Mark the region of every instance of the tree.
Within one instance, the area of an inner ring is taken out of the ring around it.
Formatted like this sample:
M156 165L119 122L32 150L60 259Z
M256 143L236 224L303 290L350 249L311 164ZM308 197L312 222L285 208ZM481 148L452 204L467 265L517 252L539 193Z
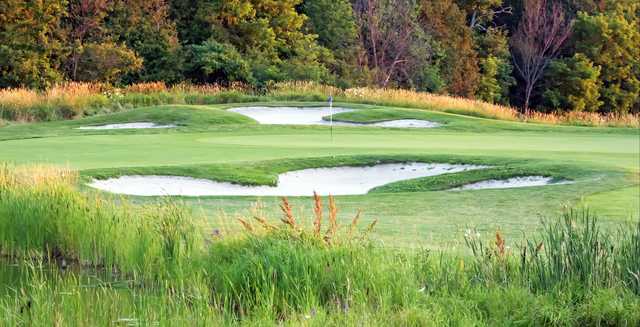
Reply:
M106 26L111 37L114 41L125 44L144 60L144 65L140 70L126 76L127 82L144 81L156 81L160 80L171 83L182 79L182 55L176 27L169 17L169 6L166 0L111 0L115 2L106 22Z
M589 15L585 13L580 13L576 21L573 40L576 52L583 55L601 69L599 80L601 85L600 96L602 103L601 111L608 112L619 112L640 111L640 46L640 34L638 12L640 8L640 4L631 2L632 3L620 3L607 12L594 15Z
M284 0L280 1L264 0L235 0L231 1L215 0L178 0L172 6L172 16L178 17L178 35L184 35L183 45L202 45L210 40L223 44L233 46L249 66L255 82L260 85L272 80L288 79L288 72L295 72L296 76L304 79L327 80L329 75L325 66L327 61L332 61L331 53L324 51L316 42L317 35L305 33L303 29L306 17L295 10L302 0ZM179 15L175 10L190 5L196 9L189 9L190 16Z
M511 46L513 50L515 67L524 81L525 95L523 111L529 113L529 105L532 93L536 85L541 78L550 61L558 56L562 46L571 33L572 23L566 18L562 5L556 2L550 4L545 0L524 0L524 7L522 16L516 32L511 40Z
M142 60L136 56L134 52L123 45L117 44L110 42L104 43L89 43L84 45L78 56L76 75L76 79L80 81L95 82L118 83L123 75L139 70L142 66Z
M468 25L471 29L478 30L485 30L488 28L487 24L493 21L497 15L506 14L512 14L512 7L503 5L503 0L456 0L457 5L467 13L468 19Z
M417 59L410 56L412 44L415 40L414 36L419 35L419 27L417 23L416 10L417 3L411 0L357 0L354 5L356 16L359 27L360 37L367 55L365 64L373 73L376 84L382 87L387 87L402 70L402 66L409 65L412 60Z
M232 45L219 43L214 40L209 40L200 45L192 45L189 50L187 74L197 82L202 83L222 83L238 81L253 83L254 79L248 64L242 57L240 53Z
M465 12L461 10L453 0L423 0L420 7L419 20L425 32L441 45L445 55L441 62L441 71L446 80L447 90L451 94L473 98L478 85L479 73L477 54L475 50L472 30L466 23L466 17Z
M107 16L110 3L106 0L70 0L68 6L68 15L64 22L69 32L69 38L70 54L67 63L68 74L72 80L78 80L77 75L78 66L85 42L101 42L104 37L104 20Z
M480 77L478 89L476 93L477 97L485 101L505 104L509 104L509 92L511 87L515 84L515 80L512 75L513 71L512 58L509 49L507 31L501 28L490 27L481 33L477 32L475 38L480 67Z
M357 68L358 62L358 55L362 50L358 41L358 30L356 20L352 9L351 4L348 0L305 0L300 7L301 12L309 18L306 22L305 27L307 34L314 34L318 35L317 41L319 45L331 51L336 60L328 63L332 72L340 76L340 80L346 83L355 81L360 79Z
M65 0L38 0L34 1L4 0L0 2L0 87L18 87L45 88L63 79L61 68L65 52L64 46L65 36L64 30L61 25L61 18L65 16Z
M597 111L603 102L599 100L600 94L600 67L595 65L585 56L581 54L575 54L573 57L553 60L550 64L545 74L543 98L545 105L559 111L587 111L592 112Z

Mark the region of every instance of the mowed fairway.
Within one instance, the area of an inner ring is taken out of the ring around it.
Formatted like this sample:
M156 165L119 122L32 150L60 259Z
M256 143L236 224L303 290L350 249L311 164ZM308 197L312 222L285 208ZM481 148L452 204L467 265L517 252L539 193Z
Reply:
M543 216L552 220L563 208L587 205L610 222L628 221L640 217L640 137L637 130L524 124L398 108L385 108L361 105L343 105L360 110L338 115L337 119L362 122L384 119L415 118L444 123L442 127L430 129L399 129L364 127L334 127L332 138L328 126L263 126L243 116L222 110L233 106L173 106L153 107L73 121L9 126L0 129L0 160L15 163L43 163L68 166L80 170L87 180L95 176L107 177L134 172L138 174L173 174L264 185L276 172L348 162L366 163L376 157L401 160L475 162L533 174L549 171L549 175L573 180L573 184L498 190L446 191L442 185L453 183L445 178L441 184L424 179L399 184L360 196L342 196L337 199L342 218L347 221L361 208L364 222L378 219L377 235L391 245L439 245L462 240L462 230L475 227L488 233L500 229L509 237L520 237L522 232L533 232ZM209 216L214 226L235 226L234 217L249 215L251 206L259 200L266 212L275 218L278 198L234 197L180 198L197 212ZM141 121L179 124L177 129L151 130L88 131L75 129L83 125ZM311 216L311 203L308 198L291 199L296 209ZM157 201L156 198L130 197L133 202ZM474 179L463 173L460 178Z

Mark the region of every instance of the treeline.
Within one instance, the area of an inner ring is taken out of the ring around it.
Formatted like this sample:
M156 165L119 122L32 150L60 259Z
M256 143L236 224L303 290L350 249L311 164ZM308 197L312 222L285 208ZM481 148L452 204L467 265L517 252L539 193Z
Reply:
M584 111L608 113L640 112L640 3L635 0L241 0L4 0L0 4L0 88L19 87L43 89L64 81L104 82L119 85L150 81L230 84L238 81L260 90L275 82L289 80L310 80L342 87L365 86L404 88L466 97L542 111Z

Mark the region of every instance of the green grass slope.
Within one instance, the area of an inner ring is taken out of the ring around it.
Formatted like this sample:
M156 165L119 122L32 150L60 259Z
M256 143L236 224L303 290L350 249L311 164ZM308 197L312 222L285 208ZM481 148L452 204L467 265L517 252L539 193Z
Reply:
M370 164L378 160L486 163L496 167L488 170L406 181L380 187L366 195L338 197L342 209L348 217L362 208L366 221L381 217L379 231L382 238L400 245L441 244L451 240L468 226L477 226L484 231L501 227L510 237L537 227L540 216L554 216L566 206L586 204L603 213L603 219L610 222L625 221L640 215L636 200L640 167L640 138L637 130L625 128L597 128L516 123L428 111L365 105L337 104L359 110L337 115L338 120L367 122L403 118L425 119L442 123L442 127L430 129L408 129L361 127L334 127L332 138L328 126L276 126L260 125L241 115L223 110L240 105L227 104L214 106L169 106L151 107L71 121L49 123L14 125L0 128L0 160L15 163L43 163L68 166L81 170L85 177L105 177L126 174L175 174L250 184L273 184L278 173L295 169L351 164ZM444 190L464 183L493 178L519 176L528 174L575 179L575 184L505 190L489 190L450 192ZM185 203L196 208L221 224L236 214L243 214L257 199L253 197L218 197L214 198L184 198ZM140 121L178 124L176 129L90 131L76 130L80 126ZM267 211L277 211L276 198L262 198ZM303 199L292 199L297 209L309 214L311 209L302 205ZM269 105L301 106L301 103L270 103ZM147 202L146 198L134 198L138 202Z

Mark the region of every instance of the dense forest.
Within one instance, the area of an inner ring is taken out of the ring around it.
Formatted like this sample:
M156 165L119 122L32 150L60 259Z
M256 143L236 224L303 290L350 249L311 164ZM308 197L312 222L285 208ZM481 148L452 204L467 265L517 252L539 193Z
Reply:
M237 0L1 0L0 5L0 88L19 87L43 89L65 81L101 82L121 85L141 82L247 84L259 91L278 81L307 80L344 87L365 86L400 88L466 97L540 111L584 111L608 113L636 113L640 111L640 2L635 0Z

